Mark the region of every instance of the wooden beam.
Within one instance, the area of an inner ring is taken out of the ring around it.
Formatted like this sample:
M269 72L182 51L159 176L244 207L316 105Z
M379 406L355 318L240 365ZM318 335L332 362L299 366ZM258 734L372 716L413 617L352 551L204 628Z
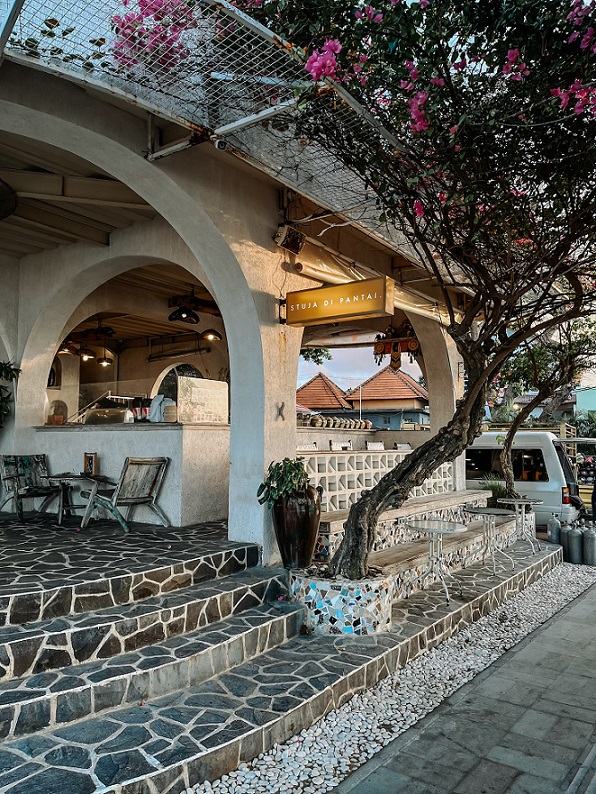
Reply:
M45 201L79 203L133 209L143 209L149 206L125 185L114 180L75 176L63 176L55 174L18 170L0 170L0 178L11 186L21 198L30 198Z
M21 239L25 237L29 234L32 234L32 239L42 241L46 240L49 247L73 242L73 238L69 235L65 234L54 228L35 226L28 221L13 214L10 218L1 223L0 229L3 230L7 227L13 227L18 233Z
M29 206L25 203L21 202L11 218L19 218L34 228L46 231L57 231L72 241L86 240L107 246L109 245L109 234L82 223L63 218L49 210L41 210L36 207Z
M94 217L94 213L92 211L87 214L80 213L77 209L69 209L68 206L54 206L53 204L32 199L26 199L20 203L43 211L47 211L59 216L82 224L109 234L117 227L116 223L108 224Z
M57 162L33 152L29 149L25 150L19 148L4 141L0 141L0 152L5 154L25 164L29 164L58 174L69 175L80 175L77 171L64 167L61 163Z

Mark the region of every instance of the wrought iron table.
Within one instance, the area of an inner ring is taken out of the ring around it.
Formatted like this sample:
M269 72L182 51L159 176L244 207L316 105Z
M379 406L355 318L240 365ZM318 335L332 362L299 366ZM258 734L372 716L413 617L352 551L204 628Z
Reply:
M444 565L442 557L443 535L452 535L467 530L466 525L457 522L440 520L412 520L407 522L408 527L413 530L428 535L429 541L429 567L419 580L421 587L423 581L429 576L435 574L440 581L445 592L447 603L450 599L445 577L449 577L458 583L460 592L462 595L462 586Z
M506 509L471 505L464 507L464 512L473 515L477 515L481 517L483 521L483 564L484 564L486 553L490 553L492 559L493 571L493 575L496 575L495 553L500 553L506 557L512 564L512 569L515 569L515 562L511 556L502 549L498 547L496 540L496 521L497 517L516 517L515 511Z
M59 482L63 492L63 512L68 514L69 517L73 517L73 511L80 509L87 511L90 505L87 502L78 504L72 502L72 491L73 483L78 482L91 482L96 491L100 484L110 483L111 479L103 475L94 475L83 473L64 472L50 476L50 480Z
M539 552L541 549L539 542L535 536L535 527L536 529L535 514L531 509L533 505L543 504L543 500L538 500L525 497L513 498L504 498L497 498L497 503L502 504L509 504L514 506L516 517L516 524L522 540L526 540L530 545L533 554L537 553L534 544Z

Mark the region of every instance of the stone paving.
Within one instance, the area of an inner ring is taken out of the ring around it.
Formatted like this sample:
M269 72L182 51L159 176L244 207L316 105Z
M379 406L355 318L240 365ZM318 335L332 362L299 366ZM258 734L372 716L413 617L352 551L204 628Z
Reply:
M278 602L245 611L220 621L214 627L190 632L138 650L90 663L63 668L9 681L0 685L0 738L25 734L66 723L113 708L139 702L199 683L219 673L276 647L298 633L302 620L302 609L299 605Z
M472 566L464 571L463 597L454 596L449 610L438 587L414 595L397 614L401 624L392 632L364 638L297 636L249 661L243 661L211 678L124 708L114 708L71 724L25 738L7 738L0 749L0 789L7 794L48 794L59 791L76 794L98 791L132 794L177 794L205 779L214 779L296 733L365 689L479 615L486 613L509 595L521 589L560 561L560 550L551 547L534 556L528 553L527 544L517 544L512 551L518 564L515 573L498 566L498 577L489 576L483 566ZM151 658L150 644L138 658Z
M36 518L27 516L25 523L3 513L0 518L0 625L24 623L128 603L206 580L221 577L257 564L259 551L256 545L228 541L226 522L212 522L181 528L133 524L131 533L126 534L112 522L93 522L84 531L77 531L77 524L71 521L64 527L49 524L46 517Z
M586 592L441 704L437 709L388 745L335 789L340 794L593 794L596 790L596 585Z
M206 626L232 614L273 600L286 591L286 575L283 569L254 568L225 578L186 587L169 594L151 597L139 602L27 624L26 626L6 626L0 629L0 676L4 678L42 672L55 668L129 652L200 627Z

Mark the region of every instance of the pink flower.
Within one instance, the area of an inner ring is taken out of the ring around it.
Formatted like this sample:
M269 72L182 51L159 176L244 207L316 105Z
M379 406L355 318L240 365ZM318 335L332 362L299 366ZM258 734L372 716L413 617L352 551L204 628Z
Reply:
M419 0L419 5L424 9L426 9L430 4L429 0Z
M586 32L581 41L580 45L580 49L585 50L589 48L590 43L594 37L595 32L593 27L588 27Z
M429 123L425 118L425 110L424 106L429 96L428 92L418 92L415 96L408 100L407 104L409 109L411 119L410 128L412 132L421 132L429 128Z
M445 86L445 81L443 78L439 77L435 77L431 78L430 83L431 85L435 85L441 87Z
M440 192L438 195L439 200L442 205L443 205L446 203L447 199L447 194L443 192Z
M413 209L416 217L420 218L424 216L425 214L424 206L420 200L417 200L414 202Z
M453 136L457 134L459 128L458 125L454 125L450 128L449 129L449 134Z
M338 54L342 51L342 46L338 39L332 39L330 40L326 40L322 48L323 52L330 52Z

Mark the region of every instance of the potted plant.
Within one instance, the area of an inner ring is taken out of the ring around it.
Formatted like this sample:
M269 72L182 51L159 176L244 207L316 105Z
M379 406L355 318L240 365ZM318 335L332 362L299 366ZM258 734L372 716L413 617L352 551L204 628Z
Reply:
M10 415L12 410L13 397L10 389L0 384L0 429ZM20 373L20 369L14 366L13 362L0 362L0 381L11 383L17 380Z
M273 462L269 465L265 479L258 488L257 497L260 504L266 504L272 512L273 524L284 568L307 568L311 563L319 528L321 507L320 502L322 490L309 485L309 477L304 465L302 457L294 459L286 458L279 462Z

